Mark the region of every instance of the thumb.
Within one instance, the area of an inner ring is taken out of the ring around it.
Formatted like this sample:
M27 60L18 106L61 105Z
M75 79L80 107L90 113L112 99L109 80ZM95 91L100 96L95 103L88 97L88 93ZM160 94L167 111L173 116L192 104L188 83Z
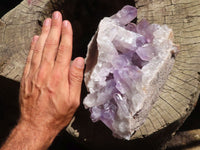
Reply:
M78 102L80 98L81 88L83 77L84 63L84 59L81 57L77 57L72 63L70 69L69 76L70 92L70 98L73 100L78 100Z

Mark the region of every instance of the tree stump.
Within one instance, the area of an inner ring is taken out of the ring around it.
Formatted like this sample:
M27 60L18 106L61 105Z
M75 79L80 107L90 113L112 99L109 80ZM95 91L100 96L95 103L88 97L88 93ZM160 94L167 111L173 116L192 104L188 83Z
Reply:
M200 28L199 24L200 20L200 13L199 9L200 1L192 0L141 0L132 1L128 0L115 0L110 2L105 0L87 0L83 2L76 0L63 2L58 0L24 0L22 3L2 17L0 21L0 75L4 76L13 80L20 81L27 54L29 49L30 41L32 36L40 33L41 24L45 18L51 15L52 11L57 9L62 10L65 17L71 21L74 28L74 52L73 56L85 56L86 52L86 46L92 36L97 28L97 24L103 16L110 16L126 4L130 4L135 5L138 9L138 21L145 17L150 23L166 24L173 29L175 43L180 45L180 51L177 56L175 64L161 92L158 100L154 105L145 122L133 136L131 141L126 141L113 138L111 131L104 126L101 122L96 123L92 123L90 119L88 110L85 110L82 104L76 114L74 122L66 130L75 136L78 137L74 139L88 148L104 149L108 147L119 149L132 149L137 148L160 149L163 145L182 124L194 108L199 96L200 88ZM82 99L87 93L85 87L83 86ZM76 133L74 129L78 129Z

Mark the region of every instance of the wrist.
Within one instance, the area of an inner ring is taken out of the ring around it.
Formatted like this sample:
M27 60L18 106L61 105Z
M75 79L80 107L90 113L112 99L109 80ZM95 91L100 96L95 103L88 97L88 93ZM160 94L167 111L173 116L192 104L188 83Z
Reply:
M30 120L28 120L21 118L20 119L17 126L19 126L21 128L27 128L32 131L37 132L44 133L48 133L52 135L56 135L55 136L59 133L61 129L56 127L54 127L54 124L46 123L37 121L38 123L33 122Z
M38 147L40 149L46 149L50 146L54 139L57 135L60 132L56 130L52 130L46 127L39 128L26 121L24 121L20 120L18 124L15 128L14 131L15 129L16 134L23 134L21 135L25 137L23 138L29 140L27 141L32 141L34 143L35 147Z
M48 148L51 144L56 136L58 132L58 131L53 130L49 130L49 129L44 127L42 128L37 128L41 126L34 126L30 123L29 122L20 120L18 124L12 131L6 142L1 149L2 150L14 150L12 149L18 150L23 149L40 150L44 150Z

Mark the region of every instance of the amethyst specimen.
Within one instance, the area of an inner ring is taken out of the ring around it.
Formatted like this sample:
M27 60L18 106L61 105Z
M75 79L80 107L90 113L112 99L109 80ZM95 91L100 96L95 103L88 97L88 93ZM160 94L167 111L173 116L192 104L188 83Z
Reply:
M89 108L91 114L91 118L93 122L100 120L108 127L112 130L114 136L119 138L130 139L132 134L143 124L152 106L155 102L158 96L160 89L165 82L173 64L174 60L171 56L171 52L177 52L176 48L171 40L172 30L165 25L161 26L156 24L150 24L145 20L140 21L137 25L131 22L137 15L137 9L131 6L125 6L116 14L110 17L106 17L101 21L97 32L89 44L86 62L85 82L89 92L84 101L85 108Z

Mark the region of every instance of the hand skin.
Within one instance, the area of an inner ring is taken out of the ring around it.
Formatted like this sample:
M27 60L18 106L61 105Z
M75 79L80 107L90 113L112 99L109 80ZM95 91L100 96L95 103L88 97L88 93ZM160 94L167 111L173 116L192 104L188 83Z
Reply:
M80 103L80 96L84 65L84 59L81 57L76 58L71 64L72 48L72 28L70 22L66 20L62 21L62 15L58 11L53 13L52 18L48 18L44 21L41 34L40 36L34 36L31 44L31 48L29 53L20 86L20 100L21 116L17 126L14 128L1 150L43 150L49 147L56 136L70 121Z

